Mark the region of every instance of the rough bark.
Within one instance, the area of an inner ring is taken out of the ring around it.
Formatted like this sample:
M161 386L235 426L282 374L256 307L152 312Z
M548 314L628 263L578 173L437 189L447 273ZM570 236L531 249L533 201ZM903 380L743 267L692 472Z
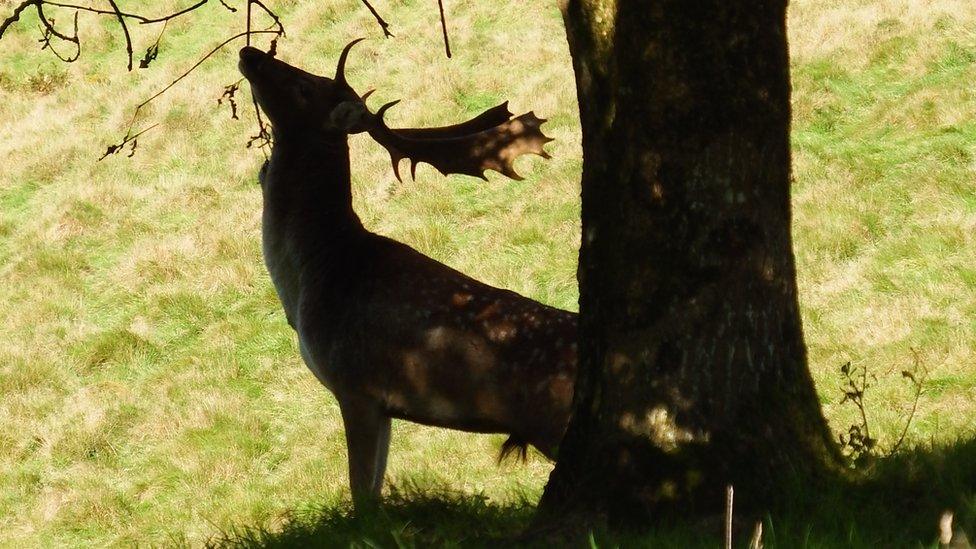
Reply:
M764 505L775 498L777 484L789 475L821 475L838 464L838 454L824 420L807 366L798 303L790 227L790 90L786 28L786 0L568 0L563 10L577 81L583 135L582 242L580 257L580 371L573 419L540 506L541 517L588 516L630 522L673 512L708 512L723 505L725 486L735 484L737 504Z

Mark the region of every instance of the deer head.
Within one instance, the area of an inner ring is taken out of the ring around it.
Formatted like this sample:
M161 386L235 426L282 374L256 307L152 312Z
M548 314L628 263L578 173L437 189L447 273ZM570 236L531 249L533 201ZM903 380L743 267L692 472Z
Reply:
M347 45L340 56L334 79L312 74L287 64L260 50L249 46L240 51L239 69L250 84L254 97L271 122L277 138L287 135L299 135L305 138L314 138L321 135L356 133L365 129L357 127L357 121L364 120L365 104L346 81L344 73L345 63L349 52L358 40Z
M542 147L552 139L540 132L544 121L531 112L513 118L505 103L489 109L472 119L456 125L432 128L391 128L384 122L384 114L399 101L386 104L373 114L364 103L370 92L360 97L346 81L344 70L350 49L361 40L350 43L342 50L334 79L311 74L289 65L253 47L246 47L241 50L239 68L250 83L256 100L271 121L277 140L287 135L308 139L338 136L366 131L390 153L395 175L400 179L399 164L402 159L410 159L412 176L419 162L431 164L443 174L464 174L484 178L485 170L492 169L514 179L522 179L514 170L514 159L528 153L550 158Z

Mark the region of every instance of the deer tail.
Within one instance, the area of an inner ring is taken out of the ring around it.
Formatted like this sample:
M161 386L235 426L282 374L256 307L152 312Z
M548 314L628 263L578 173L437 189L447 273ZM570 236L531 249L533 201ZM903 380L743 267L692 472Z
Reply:
M500 464L508 458L508 457L513 456L518 460L524 463L527 459L527 454L528 442L520 439L515 435L511 435L502 445L497 459L497 463Z

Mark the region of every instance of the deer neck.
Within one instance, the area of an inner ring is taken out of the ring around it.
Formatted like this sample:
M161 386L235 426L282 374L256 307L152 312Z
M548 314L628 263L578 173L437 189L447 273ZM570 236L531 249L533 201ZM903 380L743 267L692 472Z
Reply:
M302 210L324 210L330 214L342 214L332 220L338 223L349 222L360 225L352 209L349 153L347 140L344 135L340 137L298 139L276 136L267 171L262 182L266 204L289 209L292 214Z
M363 236L367 234L352 207L348 146L345 137L318 141L282 139L276 136L274 148L261 177L264 204L262 224L263 248L266 264L280 299L290 320L295 317L300 285L308 277L333 279L337 283L321 285L341 289L354 273L347 272L357 264Z

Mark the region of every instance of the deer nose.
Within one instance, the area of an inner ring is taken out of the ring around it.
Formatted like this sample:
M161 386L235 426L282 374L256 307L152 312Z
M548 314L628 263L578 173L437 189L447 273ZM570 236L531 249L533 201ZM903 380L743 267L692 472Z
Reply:
M256 61L263 58L266 54L262 51L256 48L250 46L246 46L240 50L239 55L240 59L245 62L252 61Z
M259 69L263 61L269 57L269 56L260 50L250 46L246 46L240 50L238 67L241 72L247 79L257 75L254 73Z

